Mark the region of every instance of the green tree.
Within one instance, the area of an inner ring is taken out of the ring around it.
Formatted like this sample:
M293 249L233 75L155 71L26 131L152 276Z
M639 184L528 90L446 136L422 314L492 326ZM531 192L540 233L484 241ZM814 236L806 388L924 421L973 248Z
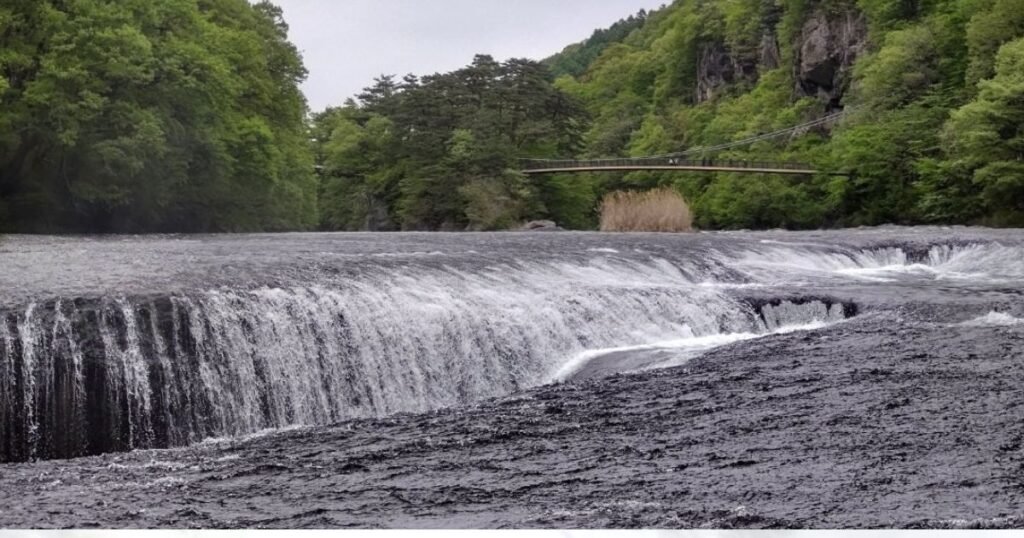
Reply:
M243 0L169 0L165 2L83 0L17 2L0 9L0 66L4 111L0 125L0 196L7 201L7 228L28 231L181 231L287 229L311 227L316 221L316 186L306 132L304 99L297 86L306 74L296 50L288 41L281 10L266 1L251 5Z
M321 226L327 229L389 229L436 230L493 229L509 227L529 218L560 217L551 210L577 211L565 190L548 188L546 182L514 172L516 158L579 152L586 116L578 102L554 86L548 69L541 63L519 59L497 62L488 56L478 55L470 65L456 71L419 78L407 75L399 85L392 77L380 77L360 95L360 101L342 109L328 111L314 117L315 151L321 161ZM576 213L566 219L584 222Z
M1018 39L1001 46L996 58L994 77L979 83L977 98L954 113L945 129L945 144L948 154L947 173L970 178L984 200L986 217L991 223L1024 225L1024 39ZM936 212L937 217L950 217L948 205L928 199L927 208ZM964 197L964 193L956 192L954 200Z

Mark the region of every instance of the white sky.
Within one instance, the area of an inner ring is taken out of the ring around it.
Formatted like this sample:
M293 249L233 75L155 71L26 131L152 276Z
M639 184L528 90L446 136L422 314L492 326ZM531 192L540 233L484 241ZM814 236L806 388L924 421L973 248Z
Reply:
M283 8L290 30L290 38L303 54L309 77L303 87L312 110L317 111L329 105L338 105L371 84L374 77L384 74L404 75L410 73L421 75L450 71L468 64L476 53L493 55L498 61L513 57L543 59L570 44L585 39L597 28L605 27L642 9L654 9L669 0L271 0Z

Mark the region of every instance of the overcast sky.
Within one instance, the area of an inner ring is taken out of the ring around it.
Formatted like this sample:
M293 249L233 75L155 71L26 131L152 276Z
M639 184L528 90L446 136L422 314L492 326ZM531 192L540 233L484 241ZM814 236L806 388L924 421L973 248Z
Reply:
M541 59L561 50L565 45L585 39L597 28L604 27L639 10L656 8L668 0L272 0L283 8L285 17L290 26L290 37L302 53L310 76L303 87L313 111L339 104L372 83L373 78L382 74L404 75L410 73L421 75L454 70L469 63L476 53L490 54L500 61L514 56Z

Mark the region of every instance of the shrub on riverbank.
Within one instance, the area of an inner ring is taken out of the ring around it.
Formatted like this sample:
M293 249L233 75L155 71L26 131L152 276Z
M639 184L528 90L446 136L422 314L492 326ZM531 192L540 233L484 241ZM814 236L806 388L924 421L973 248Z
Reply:
M633 231L662 232L683 232L692 230L692 217L688 204L678 192L670 188L661 188L643 192L629 191L614 192L605 196L601 203L600 231L628 232Z

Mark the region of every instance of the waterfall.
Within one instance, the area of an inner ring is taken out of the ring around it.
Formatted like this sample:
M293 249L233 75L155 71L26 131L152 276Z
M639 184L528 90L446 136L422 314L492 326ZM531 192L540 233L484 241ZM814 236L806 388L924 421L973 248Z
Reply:
M916 264L930 267L938 274L969 274L981 270L968 262L1003 260L999 275L1020 276L1019 262L994 246L938 247L917 258L895 247L861 250L765 245L762 250L725 253L709 250L699 259L629 258L612 250L594 254L591 260L491 263L479 266L390 264L356 275L323 275L303 286L293 285L183 290L165 294L107 295L45 299L0 311L0 462L65 457L139 448L182 446L210 437L231 436L294 425L315 425L402 412L417 412L468 403L563 379L589 362L590 374L677 364L712 346L774 332L789 326L838 321L856 313L855 306L826 299L779 300L743 298L735 290L812 273L847 279L850 269L894 270ZM730 282L717 282L719 274L730 274Z

